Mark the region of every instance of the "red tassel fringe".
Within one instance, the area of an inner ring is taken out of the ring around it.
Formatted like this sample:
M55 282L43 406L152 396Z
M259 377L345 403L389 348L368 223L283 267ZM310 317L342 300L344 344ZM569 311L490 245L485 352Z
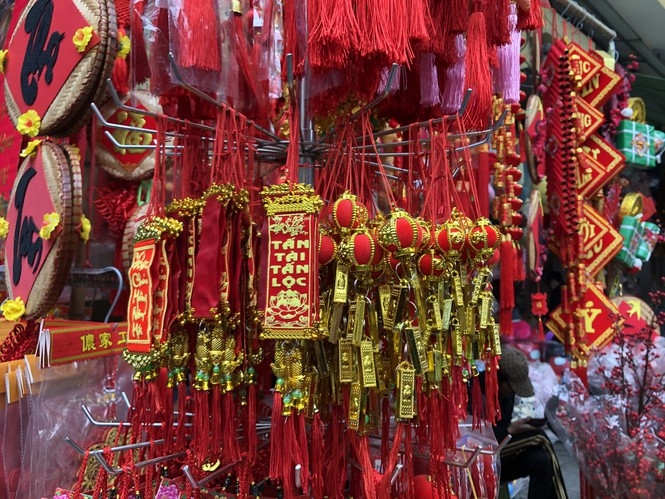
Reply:
M537 30L542 28L544 25L542 12L542 8L540 4L540 0L531 0L529 10L518 9L518 14L517 29L523 31Z
M184 2L178 18L179 52L178 62L184 67L218 72L221 68L221 59L219 43L220 39L217 13L215 9L213 0L188 0Z
M490 68L487 62L489 58L486 31L486 22L484 13L480 10L474 12L470 17L467 37L465 88L473 88L464 118L467 130L479 130L487 125L491 111L492 103L492 81Z

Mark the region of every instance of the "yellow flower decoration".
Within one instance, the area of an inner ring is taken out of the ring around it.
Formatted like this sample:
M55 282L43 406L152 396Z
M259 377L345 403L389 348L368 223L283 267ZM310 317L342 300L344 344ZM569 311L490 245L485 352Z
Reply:
M19 116L16 128L22 135L26 135L30 137L34 137L38 135L40 130L41 124L41 118L35 110L31 109L24 113L20 116Z
M0 74L4 74L5 67L8 53L8 50L4 49L6 50L0 50Z
M117 57L124 59L128 56L131 46L130 38L125 33L119 37L119 51L118 49Z
M89 43L92 38L93 30L92 26L86 26L86 27L78 29L75 33L73 37L73 42L77 49L79 53L84 53Z
M0 217L0 238L4 240L7 236L9 231L9 222L4 218Z
M38 139L33 139L35 140L30 141L25 148L21 151L20 156L23 157L34 156L36 153L39 145L41 144L42 140Z
M83 213L81 216L81 229L80 236L82 240L86 242L89 240L91 231L91 222Z
M18 296L15 300L8 299L0 306L0 310L6 320L14 322L18 321L25 314L26 310L23 300Z
M42 227L40 229L39 234L42 239L49 240L54 230L56 229L60 222L60 217L58 213L54 212L50 213L44 214Z

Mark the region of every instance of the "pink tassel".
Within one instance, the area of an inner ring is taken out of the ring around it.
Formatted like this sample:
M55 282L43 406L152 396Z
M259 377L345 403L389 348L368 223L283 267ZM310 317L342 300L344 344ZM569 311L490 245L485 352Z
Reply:
M511 4L508 19L510 30L510 43L497 47L498 69L493 73L494 85L494 92L502 95L505 102L509 104L519 102L520 82L520 55L521 33L517 28L517 8L515 4Z
M434 63L434 54L430 52L423 52L418 55L420 66L420 106L427 108L434 106L438 106L441 102L441 98L438 79L438 75Z
M460 110L465 92L464 83L465 81L466 67L465 57L466 53L466 42L464 36L460 34L455 36L455 44L459 57L456 63L447 69L445 73L445 80L442 86L441 104L444 114L453 114Z

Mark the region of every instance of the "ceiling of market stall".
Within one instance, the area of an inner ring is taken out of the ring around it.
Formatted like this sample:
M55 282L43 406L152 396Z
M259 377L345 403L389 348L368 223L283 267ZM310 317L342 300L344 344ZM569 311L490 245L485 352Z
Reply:
M639 64L636 82L633 86L632 95L642 97L647 105L647 119L661 129L665 129L665 0L577 0L577 3L603 23L616 31L615 45L619 56L619 62L626 63L631 53L635 55ZM606 40L600 39L598 33L587 32L602 48L606 48ZM551 4L561 13L565 8L566 1L551 0ZM575 24L589 24L587 19L570 19ZM567 13L563 12L564 18L573 9L569 9Z

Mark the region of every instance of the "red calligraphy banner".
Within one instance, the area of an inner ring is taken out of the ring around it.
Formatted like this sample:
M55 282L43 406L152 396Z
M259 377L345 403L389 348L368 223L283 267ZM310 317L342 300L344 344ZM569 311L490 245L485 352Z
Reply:
M132 352L146 353L150 351L153 313L153 297L154 285L152 271L153 263L156 257L157 248L154 240L138 241L134 247L134 256L129 272L130 294L128 306L128 340L127 349Z
M127 346L127 323L118 323L114 324L104 323L69 321L44 321L40 335L38 353L44 365L58 365L70 363L76 361L87 360L120 354Z

